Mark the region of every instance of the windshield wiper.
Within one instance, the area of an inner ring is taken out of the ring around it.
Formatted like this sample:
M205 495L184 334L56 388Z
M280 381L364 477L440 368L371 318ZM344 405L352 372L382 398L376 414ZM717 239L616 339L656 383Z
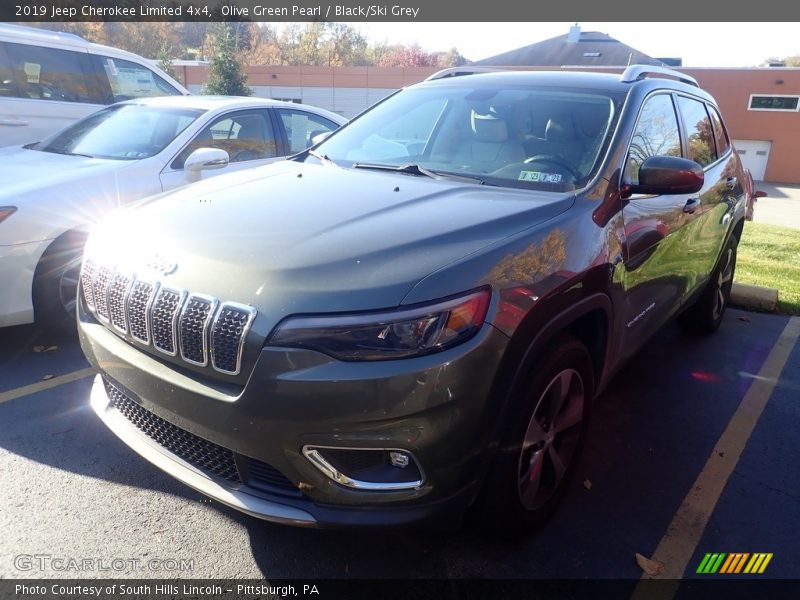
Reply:
M356 163L351 164L353 168L365 169L384 170L428 177L439 180L446 179L476 183L483 185L486 182L481 178L476 176L464 175L441 171L434 171L415 163L410 163L398 166L375 163Z
M88 154L72 152L64 150L48 149L42 149L43 151L53 153L70 156L77 156L84 157L92 159L96 157Z
M307 150L307 154L316 158L323 164L328 165L335 164L327 155L318 153L314 150Z

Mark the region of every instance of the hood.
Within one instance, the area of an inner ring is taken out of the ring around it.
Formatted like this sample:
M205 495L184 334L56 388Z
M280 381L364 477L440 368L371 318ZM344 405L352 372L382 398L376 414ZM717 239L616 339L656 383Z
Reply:
M62 186L68 183L96 177L124 166L128 161L121 161L98 159L31 150L20 147L4 148L0 152L0 180L4 181L0 193L0 199L7 199L23 197L34 191L38 192L48 187Z
M273 323L288 314L365 310L397 306L415 283L432 272L504 238L562 213L574 202L574 195L517 190L385 172L352 169L287 161L193 185L133 209L117 212L93 233L85 254L142 275L148 263L169 264L171 273L160 277L163 284L255 306L260 312L269 314Z

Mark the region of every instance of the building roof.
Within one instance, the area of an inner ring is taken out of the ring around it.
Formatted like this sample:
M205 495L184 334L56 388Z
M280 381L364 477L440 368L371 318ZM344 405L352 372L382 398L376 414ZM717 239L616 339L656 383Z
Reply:
M632 64L662 65L661 61L629 46L603 33L597 32L581 32L578 26L571 27L570 33L474 62L475 65L506 66L624 66Z

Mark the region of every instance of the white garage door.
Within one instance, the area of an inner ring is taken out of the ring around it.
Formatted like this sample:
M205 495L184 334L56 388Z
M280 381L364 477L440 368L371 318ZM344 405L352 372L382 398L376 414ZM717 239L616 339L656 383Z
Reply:
M763 181L771 147L771 141L745 140L733 140L733 144L742 161L743 165L751 171L754 180Z

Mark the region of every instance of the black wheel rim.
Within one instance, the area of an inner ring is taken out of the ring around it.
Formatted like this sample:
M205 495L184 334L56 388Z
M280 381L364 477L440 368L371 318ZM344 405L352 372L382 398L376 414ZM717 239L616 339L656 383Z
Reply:
M554 376L537 401L527 428L520 453L518 473L518 490L521 503L526 510L536 510L546 504L559 488L575 455L581 436L585 398L585 389L580 374L575 369L564 369Z

